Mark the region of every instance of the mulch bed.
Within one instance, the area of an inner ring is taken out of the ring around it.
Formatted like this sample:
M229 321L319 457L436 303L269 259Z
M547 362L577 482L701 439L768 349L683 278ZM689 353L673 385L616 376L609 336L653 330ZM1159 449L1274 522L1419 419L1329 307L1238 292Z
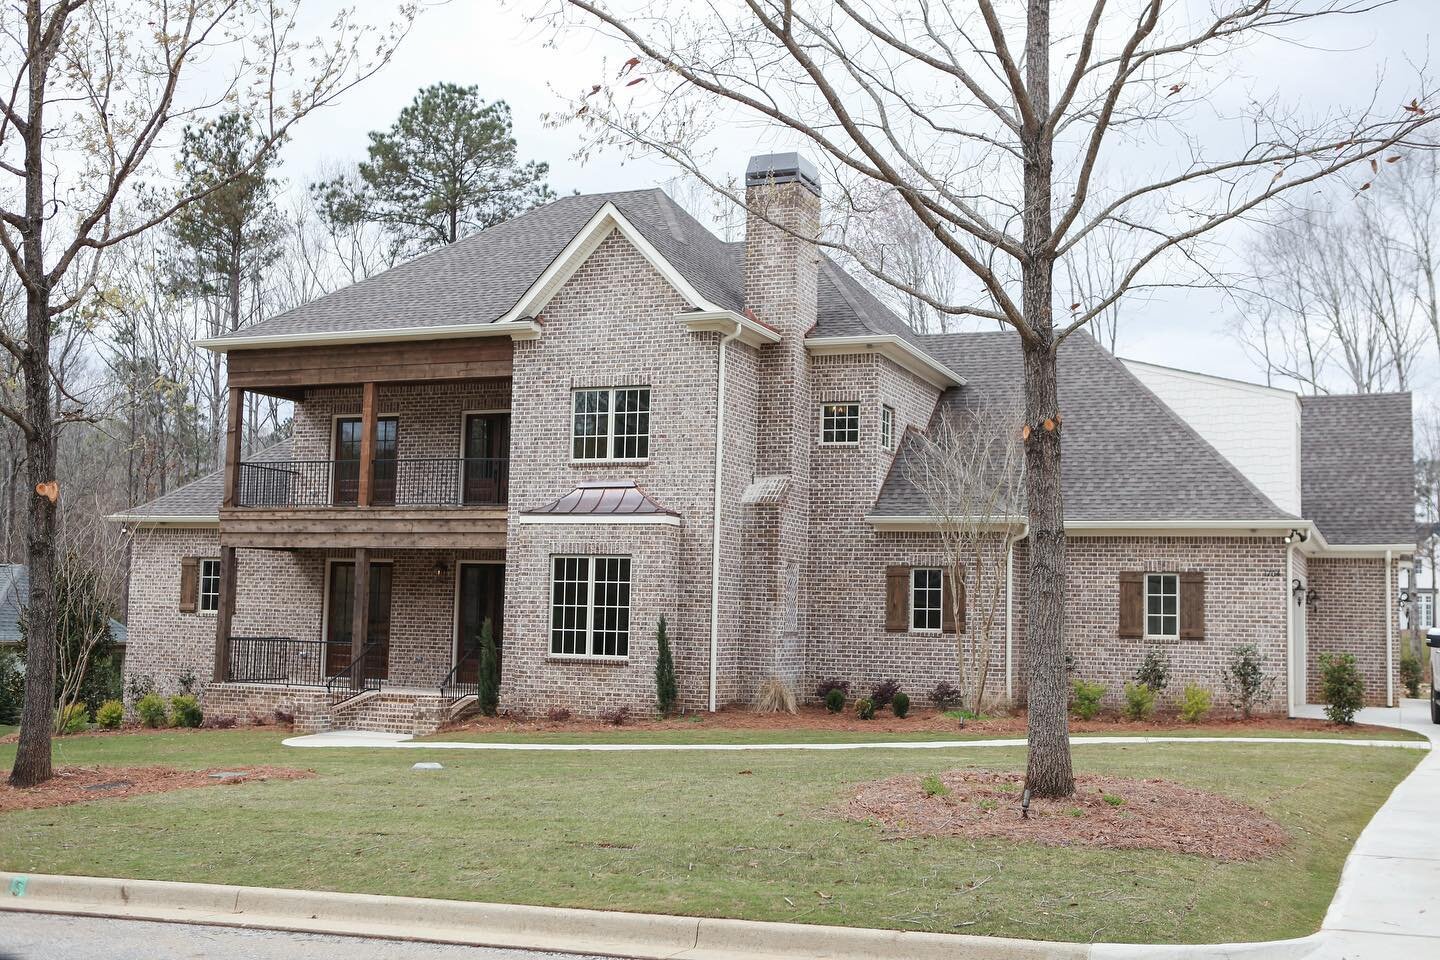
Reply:
M1224 862L1251 861L1274 855L1291 841L1287 830L1261 812L1229 798L1160 779L1141 780L1095 775L1077 775L1075 796L1059 801L1033 799L1028 820L1021 818L1022 775L978 770L949 772L937 776L950 793L927 796L919 776L900 776L864 785L844 809L847 819L878 823L890 839L945 836L1015 840L1051 846L1078 846L1114 849L1154 849L1201 856Z
M72 767L57 768L52 779L35 787L20 789L0 780L0 813L56 807L105 799L125 798L189 788L271 780L294 780L314 776L311 771L271 766L218 768L203 770L182 770L160 766L116 767ZM211 775L224 773L233 775L221 777Z

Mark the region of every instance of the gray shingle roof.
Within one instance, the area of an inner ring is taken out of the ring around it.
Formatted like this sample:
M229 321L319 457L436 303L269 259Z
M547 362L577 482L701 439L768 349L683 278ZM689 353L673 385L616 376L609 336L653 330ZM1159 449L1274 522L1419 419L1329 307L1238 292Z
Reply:
M1417 540L1414 516L1414 465L1411 394L1407 393L1301 397L1302 425L1302 515L1316 524L1329 542L1340 544L1410 544Z
M21 643L23 639L20 622L29 601L30 585L27 565L21 564L0 564L0 645L13 645ZM123 646L127 641L127 627L111 617L108 621L112 642Z
M148 519L176 517L216 520L223 497L223 468L145 503L113 515L112 519L123 521L142 522ZM247 455L245 459L252 462L271 462L291 459L292 441L284 440L264 449Z
M1058 373L1061 412L1063 417L1062 481L1067 519L1085 521L1226 520L1283 520L1296 519L1279 508L1091 337L1082 333L1068 338L1060 348ZM925 336L929 351L969 380L966 386L948 389L942 397L940 412L964 403L1020 403L1021 358L1018 336L1008 331ZM923 496L906 479L906 464L915 438L907 437L872 512L881 516L913 516L927 513Z

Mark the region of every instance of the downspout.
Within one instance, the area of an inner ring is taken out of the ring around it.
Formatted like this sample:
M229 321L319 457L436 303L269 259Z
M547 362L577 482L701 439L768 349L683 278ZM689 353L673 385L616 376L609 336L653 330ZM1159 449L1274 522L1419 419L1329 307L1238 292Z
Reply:
M714 497L712 512L712 562L711 577L709 683L708 700L710 713L717 711L718 610L719 606L718 593L720 578L720 525L722 509L722 453L723 449L726 395L726 358L728 345L741 334L741 326L737 321L733 331L722 336L718 344L716 426L714 458L715 462Z
M1384 587L1385 593L1386 639L1386 706L1395 707L1394 672L1394 631L1392 606L1393 602L1391 578L1392 574L1392 551L1387 549L1385 555Z
M1292 717L1296 716L1296 688L1300 679L1300 672L1297 668L1295 641L1295 615L1291 593L1291 585L1295 579L1294 552L1298 546L1293 543L1286 547L1286 574L1282 588L1282 595L1285 606L1287 627L1286 631L1288 711L1288 716Z
M1007 545L1006 566L1006 583L1005 668L1006 696L1013 706L1014 693L1013 688L1013 549L1014 545L1013 540Z

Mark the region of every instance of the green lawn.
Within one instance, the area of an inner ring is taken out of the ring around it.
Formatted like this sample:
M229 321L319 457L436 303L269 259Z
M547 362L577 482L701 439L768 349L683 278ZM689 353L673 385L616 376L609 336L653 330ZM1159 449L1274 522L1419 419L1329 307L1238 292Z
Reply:
M530 753L296 750L282 747L274 730L73 738L56 742L60 764L163 763L187 767L281 764L314 769L316 779L207 788L0 816L0 869L183 880L1090 941L1209 942L1291 937L1317 929L1353 839L1388 793L1423 755L1420 751L1338 746L1233 744L1080 746L1074 751L1078 770L1173 778L1239 798L1263 808L1292 831L1296 843L1273 861L1228 865L1183 855L1048 848L1003 842L944 839L887 842L875 828L834 815L855 783L902 773L922 774L963 767L1022 770L1023 751L1010 749L809 753ZM445 763L442 772L413 772L408 767L422 756ZM14 747L0 744L0 761L9 766Z
M17 726L9 725L0 725L0 738L16 732L19 728Z

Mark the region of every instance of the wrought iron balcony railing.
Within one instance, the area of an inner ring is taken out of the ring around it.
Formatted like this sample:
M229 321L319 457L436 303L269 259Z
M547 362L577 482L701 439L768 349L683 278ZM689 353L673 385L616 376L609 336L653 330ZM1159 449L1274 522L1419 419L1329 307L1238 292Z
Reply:
M504 506L508 501L509 458L379 458L372 464L371 499L373 506ZM235 505L241 507L287 508L353 506L360 502L360 462L355 460L286 460L282 461L246 461L239 464Z

